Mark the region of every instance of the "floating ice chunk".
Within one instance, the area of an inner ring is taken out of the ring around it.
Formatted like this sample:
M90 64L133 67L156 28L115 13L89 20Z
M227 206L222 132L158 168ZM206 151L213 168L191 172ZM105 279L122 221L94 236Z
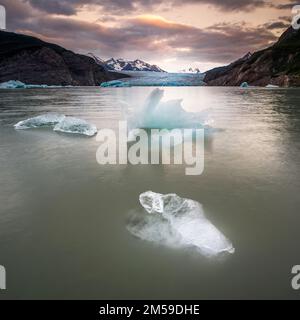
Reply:
M11 81L0 83L0 89L33 89L58 88L69 87L73 87L71 86L64 86L54 85L50 86L43 84L40 85L26 84L20 81L13 80L9 80Z
M170 246L179 247L191 247L195 248L202 254L209 256L215 256L221 253L234 253L235 250L232 244L205 216L201 204L193 200L182 198L174 194L163 195L149 191L140 195L139 199L142 206L149 214L136 216L131 220L127 227L132 234L144 240L153 241Z
M158 89L154 89L147 98L145 104L140 107L135 109L131 114L127 111L129 126L131 128L146 128L150 129L154 128L159 129L190 128L202 128L206 126L207 122L207 111L195 113L185 111L181 104L183 100L172 100L164 102L161 101L165 91Z
M84 120L72 117L66 117L61 121L54 127L54 131L69 133L76 134L80 134L90 136L94 136L97 132L97 128L95 125L91 124Z
M249 86L250 85L246 82L244 82L239 86L242 88L248 88Z
M279 86L275 85L269 84L265 87L268 88L279 88Z
M65 117L64 115L52 113L48 113L50 114L45 114L41 115L21 121L14 125L15 129L19 130L35 128L46 127L51 127L55 125L64 119Z
M0 83L0 89L12 89L25 88L26 86L23 82L19 81L11 80L7 82Z

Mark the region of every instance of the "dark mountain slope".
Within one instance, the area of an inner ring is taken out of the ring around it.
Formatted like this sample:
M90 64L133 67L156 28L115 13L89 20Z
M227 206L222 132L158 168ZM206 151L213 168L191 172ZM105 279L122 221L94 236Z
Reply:
M90 57L84 55L76 54L57 45L45 42L39 39L29 36L4 31L0 31L0 82L12 80L18 80L28 84L64 85L83 86L93 86L100 85L102 82L125 77L125 75L109 72L99 65Z
M264 50L256 52L252 55L249 55L225 67L217 68L211 70L207 72L204 80L208 85L217 86L239 86L241 83L246 82L251 85L265 86L268 84L283 86L300 86L300 32L290 28L288 28L274 45Z

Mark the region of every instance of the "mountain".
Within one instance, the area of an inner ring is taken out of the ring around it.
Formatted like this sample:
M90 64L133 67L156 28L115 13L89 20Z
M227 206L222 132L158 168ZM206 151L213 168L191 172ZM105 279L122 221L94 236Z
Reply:
M65 85L82 86L96 86L106 81L127 77L121 74L109 72L102 66L98 65L93 58L83 55L77 54L54 44L48 43L34 37L4 31L0 31L0 82L12 80L18 80L27 84Z
M191 67L188 69L184 69L179 71L179 73L191 73L196 74L201 73L199 68L191 68Z
M275 44L265 49L252 54L248 54L242 58L234 62L227 66L213 69L207 72L204 79L205 83L212 86L238 86L247 81L248 85L265 86L269 84L287 87L290 86L300 86L300 31L291 27L286 30Z
M160 68L156 65L152 65L143 61L138 59L133 61L130 61L122 59L116 59L112 58L106 61L105 60L105 65L108 70L121 71L143 71L162 72L166 72Z

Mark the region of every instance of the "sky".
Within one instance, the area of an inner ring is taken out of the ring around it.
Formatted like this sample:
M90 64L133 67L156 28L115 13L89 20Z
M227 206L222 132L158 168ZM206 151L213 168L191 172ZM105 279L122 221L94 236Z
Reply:
M103 59L108 59L112 57L134 60L138 58L150 63L158 65L166 71L174 72L192 67L197 68L204 72L214 67L227 64L241 57L249 52L254 52L272 44L284 30L289 27L292 19L291 8L298 3L293 0L184 0L43 0L0 0L0 4L6 8L7 14L7 30L35 36L47 41L55 43L76 52L85 54L92 53Z

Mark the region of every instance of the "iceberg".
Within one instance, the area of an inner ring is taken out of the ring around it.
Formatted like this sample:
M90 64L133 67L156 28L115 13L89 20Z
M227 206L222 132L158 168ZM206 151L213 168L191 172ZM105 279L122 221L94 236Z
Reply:
M26 86L23 82L19 81L11 80L7 82L0 83L0 89L14 89L25 88Z
M250 85L246 82L244 82L239 86L242 88L248 88L249 86Z
M185 111L182 106L182 100L173 100L162 102L162 99L164 95L164 91L157 88L152 91L143 105L133 110L131 109L123 103L122 105L125 110L123 113L127 117L130 128L151 129L160 129L189 128L191 129L204 128L209 125L212 121L208 118L208 114L207 110L202 112L194 113Z
M193 248L201 254L209 257L216 256L223 253L228 253L233 254L235 250L232 244L206 217L201 204L193 200L182 198L175 194L168 194L164 195L150 191L141 194L139 198L140 203L146 212L132 216L127 226L129 232L140 239L150 241L169 246L179 248Z
M54 130L54 131L68 133L76 134L80 134L90 136L94 136L97 132L97 128L95 125L91 124L84 120L72 117L65 117L64 119L55 125Z
M45 114L41 115L31 118L21 121L14 125L15 129L20 130L35 128L46 127L52 127L61 121L65 118L65 116L60 114L56 114L48 113L50 114Z
M69 87L73 87L71 86L63 86L55 85L49 86L44 84L40 85L26 84L20 81L16 80L11 80L7 82L0 83L0 89L26 89L51 88L58 88Z
M267 88L279 88L279 86L277 85L268 84L266 87Z
M16 130L21 130L37 128L48 127L52 127L54 131L58 131L68 133L80 134L89 136L93 136L97 133L97 129L95 125L91 124L84 120L72 117L68 117L61 114L50 113L41 115L21 121L14 125Z

